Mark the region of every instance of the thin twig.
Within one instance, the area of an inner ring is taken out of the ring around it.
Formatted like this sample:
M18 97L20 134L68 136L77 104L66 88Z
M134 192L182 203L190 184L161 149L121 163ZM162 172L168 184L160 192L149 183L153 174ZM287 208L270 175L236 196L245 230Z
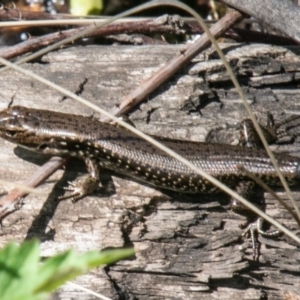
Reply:
M22 185L33 188L36 187L43 182L55 172L60 167L65 164L66 160L62 158L58 157L53 157L41 167L37 169L37 171L28 178ZM28 191L20 188L14 188L8 192L8 194L0 199L0 220L17 209L18 209L20 199L28 194Z
M159 18L146 20L138 22L127 22L115 24L108 25L103 28L95 29L94 26L88 27L94 30L90 33L83 35L88 38L97 37L102 37L124 33L128 34L133 33L149 34L154 32L164 34L174 34L178 33L178 29L176 24L169 24L167 17L165 20L160 17ZM21 43L0 50L0 57L7 59L11 59L29 52L32 52L65 39L70 38L87 29L87 27L80 27L80 28L65 30L45 35L38 37L31 38ZM183 27L181 34L185 32Z
M120 116L126 113L136 106L158 87L166 81L185 65L190 62L193 58L206 48L210 46L211 42L207 35L205 33L193 43L188 45L176 56L169 61L153 75L145 81L133 91L122 99L120 103L115 105L113 109L110 111L112 115ZM233 10L229 12L210 29L213 36L217 38L220 36L235 24L239 22L244 16L239 12ZM107 120L103 118L102 121Z

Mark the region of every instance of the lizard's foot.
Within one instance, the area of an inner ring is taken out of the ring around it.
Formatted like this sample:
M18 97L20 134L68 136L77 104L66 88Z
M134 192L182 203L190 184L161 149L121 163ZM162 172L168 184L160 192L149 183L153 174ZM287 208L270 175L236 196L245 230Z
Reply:
M248 236L250 235L252 244L253 254L253 258L254 260L258 260L259 254L259 246L260 244L257 239L257 235L259 234L264 236L269 237L279 236L281 233L279 230L265 231L262 229L264 220L262 218L258 218L255 222L249 224L245 230L242 234L243 237Z
M64 195L59 197L58 199L60 200L71 199L73 203L77 202L80 199L90 194L97 188L99 184L99 180L98 180L93 177L89 176L82 180L81 180L75 183L71 182L68 182L69 186L63 189L70 192Z

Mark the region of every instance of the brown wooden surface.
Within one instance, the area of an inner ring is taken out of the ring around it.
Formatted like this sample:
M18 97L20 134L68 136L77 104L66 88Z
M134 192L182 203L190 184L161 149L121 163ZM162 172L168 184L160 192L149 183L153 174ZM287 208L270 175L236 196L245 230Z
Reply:
M66 171L60 170L38 189L46 193L41 196L31 195L26 198L22 208L4 220L0 238L0 246L12 239L20 242L29 237L38 237L42 242L42 255L47 256L72 247L81 252L93 249L102 249L132 244L137 250L136 259L121 262L109 268L95 270L77 279L77 283L114 299L124 299L130 297L138 299L260 299L266 295L270 299L283 299L287 293L300 293L299 266L300 254L295 244L284 236L275 240L263 239L260 262L253 262L249 242L239 240L240 226L246 219L228 210L228 198L224 195L204 195L190 196L173 193L165 193L109 172L103 172L104 190L73 204L69 200L59 203L55 200L62 192L61 187L66 185L66 180L72 180L85 172L83 163L71 160ZM208 132L218 127L217 137L233 142L238 135L237 124L246 115L243 107L220 61L212 49L200 55L183 71L166 84L130 115L138 128L148 133L192 140L204 140ZM177 53L183 46L102 47L90 46L69 48L44 56L41 63L27 64L25 67L75 92L83 81L88 78L81 96L108 109ZM249 100L273 113L277 120L299 111L299 87L300 62L298 55L300 48L284 48L259 45L241 45L234 44L223 46ZM80 114L92 114L91 110L69 99L60 102L62 96L47 87L13 71L1 74L0 89L0 109L5 108L15 93L14 104ZM12 181L23 181L46 159L19 148L1 139L0 178ZM269 194L265 194L267 212L292 230L298 233L296 225L285 211L279 207ZM92 299L96 298L66 285L52 299ZM287 151L297 156L300 140L296 138L295 144L272 145L272 150ZM299 187L294 187L293 194L299 203ZM283 192L279 189L280 194L285 199Z
M300 15L300 7L296 5L296 4L289 0L253 0L249 1L245 0L221 0L226 4L251 16L260 21L264 24L268 25L280 32L290 37L299 42L300 42L300 31L297 25Z

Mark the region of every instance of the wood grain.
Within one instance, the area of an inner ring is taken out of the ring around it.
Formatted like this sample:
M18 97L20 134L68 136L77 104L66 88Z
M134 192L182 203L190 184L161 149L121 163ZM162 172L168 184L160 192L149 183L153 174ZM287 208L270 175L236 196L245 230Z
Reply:
M246 298L259 299L265 295L270 299L282 299L286 293L299 294L299 271L294 269L300 259L296 244L284 237L273 240L263 238L260 263L252 261L250 243L239 239L240 231L239 226L246 219L228 210L229 199L224 195L202 195L192 196L162 192L106 171L102 173L103 190L74 204L68 201L58 203L57 198L62 192L61 187L66 185L66 180L72 180L85 173L84 165L75 159L69 163L66 171L60 170L38 189L45 191L45 196L30 195L25 200L22 208L4 220L0 238L0 246L10 240L22 241L26 238L37 237L42 241L42 256L48 256L74 246L79 252L133 244L137 252L135 259L118 263L114 266L96 270L77 279L77 283L114 299L129 297L140 299L242 299ZM217 129L218 137L233 143L239 134L237 124L246 115L243 106L229 80L224 68L213 50L209 49L204 54L200 55L183 71L177 74L131 114L131 118L137 127L147 133L192 140L203 140L211 130ZM89 46L66 48L42 57L40 61L25 65L26 68L73 91L87 78L82 96L92 102L108 109L181 50L182 46L130 47ZM300 96L298 87L300 70L299 47L288 48L254 45L227 44L222 46L249 100L259 107L269 110L279 120L299 110ZM5 108L15 93L14 104L78 114L92 114L91 110L69 99L61 102L62 96L39 83L13 71L1 73L0 90L0 109ZM19 148L1 139L0 178L13 181L22 181L47 159ZM297 233L296 225L282 208L266 193L266 212ZM91 299L95 298L66 285L52 299ZM292 144L273 145L272 150L285 151L297 155L299 148L299 138ZM295 187L293 194L299 203L299 187ZM279 188L280 194L285 197Z
M300 7L291 1L271 0L254 0L250 1L244 0L223 0L221 1L245 13L246 13L265 24L292 38L296 41L300 42L300 31L297 25L300 15Z

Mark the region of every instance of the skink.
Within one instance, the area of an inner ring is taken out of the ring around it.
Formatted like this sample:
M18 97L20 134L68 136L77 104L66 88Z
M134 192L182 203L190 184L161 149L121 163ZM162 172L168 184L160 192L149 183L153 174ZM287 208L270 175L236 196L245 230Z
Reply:
M99 185L99 167L109 169L124 174L160 188L173 190L186 193L210 193L219 191L216 187L181 163L122 127L101 122L93 118L50 111L33 109L19 106L14 106L0 112L0 136L5 139L34 151L50 155L66 157L75 157L84 159L90 174L82 186L72 188L72 193L67 196L76 200L90 193ZM237 166L241 165L247 170L255 175L271 186L280 185L280 181L266 152L260 149L229 145L186 141L155 137L160 142L177 152L197 166L233 189L242 182L249 182L249 178L241 172ZM300 159L286 154L274 153L280 168L289 185L293 185L300 181Z
M85 159L96 160L100 166L138 179L158 187L188 193L209 193L217 191L215 187L184 165L122 127L101 122L89 117L67 114L44 110L31 109L19 106L15 106L0 112L0 137L36 152L65 157L75 157ZM268 184L274 186L279 185L280 181L268 156L264 150L223 144L213 144L201 142L195 142L155 137L160 142L177 152L197 166L229 186L234 187L237 182L248 179L238 170L237 165L241 165ZM274 155L278 161L280 169L291 186L300 180L300 158L278 153Z

